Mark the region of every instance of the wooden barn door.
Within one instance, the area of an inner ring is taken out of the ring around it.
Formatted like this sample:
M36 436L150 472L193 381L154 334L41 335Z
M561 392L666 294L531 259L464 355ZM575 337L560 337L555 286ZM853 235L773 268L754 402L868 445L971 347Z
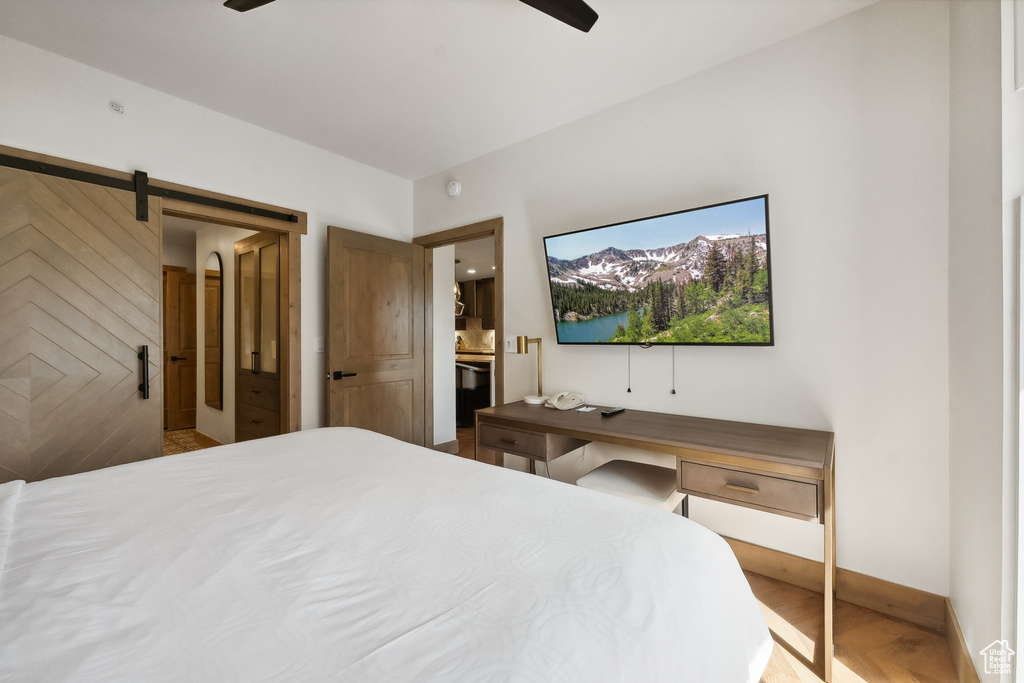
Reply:
M424 445L424 249L419 246L330 226L328 230L328 283L330 388L329 393L329 425L364 428L420 445Z
M160 199L149 198L149 223L135 220L135 194L86 183L0 167L0 482L17 479L36 480L162 455ZM142 345L149 345L150 399L143 399L139 387L142 367L138 355Z

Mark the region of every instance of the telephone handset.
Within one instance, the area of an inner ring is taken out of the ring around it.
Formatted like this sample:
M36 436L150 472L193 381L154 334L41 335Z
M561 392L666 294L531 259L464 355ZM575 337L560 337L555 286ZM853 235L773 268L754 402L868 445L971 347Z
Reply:
M555 395L547 401L546 406L560 410L569 410L583 404L584 400L582 394L578 392L562 392Z

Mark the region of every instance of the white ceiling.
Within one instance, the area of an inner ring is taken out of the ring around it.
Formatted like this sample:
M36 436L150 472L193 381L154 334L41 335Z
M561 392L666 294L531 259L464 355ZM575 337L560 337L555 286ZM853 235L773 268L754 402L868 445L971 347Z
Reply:
M172 245L184 248L195 248L197 231L206 225L200 222L168 216L162 216L162 236L164 247Z
M867 6L877 0L587 0L601 17L589 34L581 33L515 0L280 0L243 14L225 8L219 0L0 0L0 33L13 38L408 179L418 179L565 124Z

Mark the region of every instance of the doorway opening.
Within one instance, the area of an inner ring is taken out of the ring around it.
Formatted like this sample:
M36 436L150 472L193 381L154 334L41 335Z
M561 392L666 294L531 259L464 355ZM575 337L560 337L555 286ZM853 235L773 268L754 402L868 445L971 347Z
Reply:
M182 385L193 406L193 417L189 425L170 422L172 396L165 395L168 435L172 426L191 431L178 433L177 448L182 441L205 446L237 442L239 413L236 404L238 367L242 364L238 357L237 273L236 244L261 234L275 241L275 290L273 300L278 312L276 337L273 347L279 386L274 405L260 406L274 416L274 433L296 431L300 422L299 293L299 236L305 231L304 214L298 224L279 229L273 220L172 200L165 200L162 219L164 267L189 271L195 279L189 313L194 324L192 332L195 361L182 361L182 357L191 358L188 353L175 353L168 341L170 324L165 323L164 367L167 378L190 365L192 374ZM173 298L165 290L165 314L173 312Z
M500 217L416 238L414 242L426 248L427 271L434 276L427 281L433 314L427 317L427 367L427 397L431 407L427 422L430 432L429 447L475 459L475 442L471 411L482 407L504 403L503 312L503 218Z
M494 237L454 244L455 306L454 342L456 349L454 373L455 381L455 423L460 457L475 459L474 410L495 405L494 384L495 334L494 296L495 290ZM435 251L435 268L441 250Z
M164 215L162 237L164 347L164 454L195 450L234 441L234 404L235 388L233 368L235 351L234 290L234 243L256 233L256 231Z

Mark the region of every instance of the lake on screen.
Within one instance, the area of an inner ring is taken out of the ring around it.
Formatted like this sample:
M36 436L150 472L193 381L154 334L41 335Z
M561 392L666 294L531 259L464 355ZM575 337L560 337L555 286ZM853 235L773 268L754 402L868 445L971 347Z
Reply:
M614 334L620 325L626 327L629 314L624 312L619 314L604 316L582 321L556 321L557 336L560 343L598 342L606 340Z

